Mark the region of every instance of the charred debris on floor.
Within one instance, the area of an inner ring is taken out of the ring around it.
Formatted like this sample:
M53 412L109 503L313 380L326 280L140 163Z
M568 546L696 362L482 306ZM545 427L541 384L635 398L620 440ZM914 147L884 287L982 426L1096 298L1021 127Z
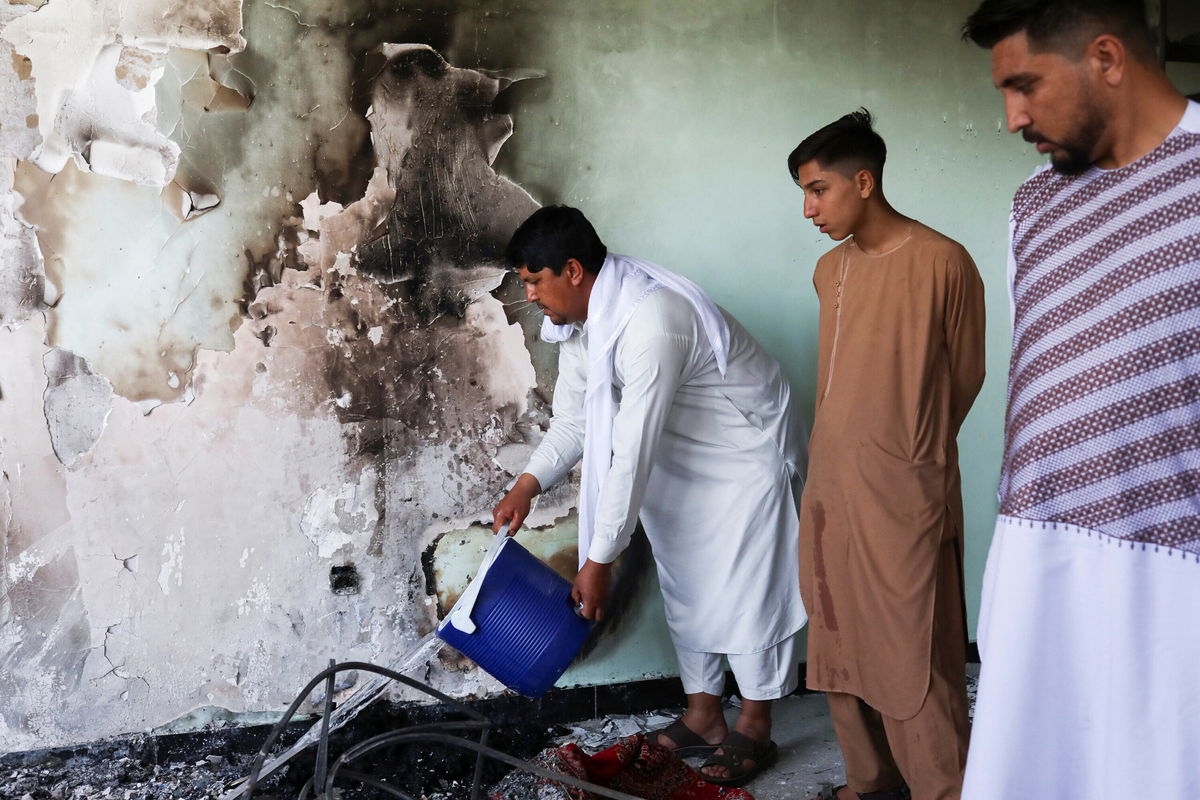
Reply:
M538 768L528 762L541 750L579 731L563 726L569 720L676 705L682 698L674 681L646 681L635 685L558 690L537 701L509 694L465 705L413 680L370 664L354 663L332 666L318 674L293 705L293 712L312 689L350 668L385 675L428 693L437 703L368 702L339 728L321 722L334 719L332 704L316 723L285 717L276 726L231 726L181 734L143 734L71 747L0 755L0 800L80 800L105 797L125 800L224 799L285 800L329 797L351 800L397 797L415 800L454 800L487 797L487 789L513 770L536 776ZM627 797L620 793L585 784L586 789L602 797ZM295 747L305 736L312 740L306 748ZM247 792L256 772L264 776ZM272 760L282 763L267 775ZM328 796L321 785L334 787Z

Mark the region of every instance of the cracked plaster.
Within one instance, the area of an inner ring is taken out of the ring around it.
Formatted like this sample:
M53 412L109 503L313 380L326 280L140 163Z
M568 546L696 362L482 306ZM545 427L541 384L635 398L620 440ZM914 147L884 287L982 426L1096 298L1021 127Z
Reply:
M453 67L425 44L345 49L357 32L307 21L279 4L248 5L243 39L240 2L100 4L90 17L68 0L53 0L35 12L1 16L0 42L13 46L14 97L39 109L37 134L0 132L15 184L3 194L0 355L0 499L6 525L0 552L0 694L0 749L26 749L167 725L193 711L204 719L282 708L296 687L331 656L383 661L412 647L436 623L419 558L443 532L486 514L512 473L509 454L539 436L548 410L536 388L549 380L533 340L537 324L498 262L506 236L537 204L490 168L513 123L490 106L511 79ZM496 691L496 683L451 657L424 665L423 677L456 695ZM363 578L358 595L329 592L329 566L353 561Z
M66 351L51 348L42 359L48 380L43 403L44 414L55 454L66 467L72 466L96 444L103 432L111 406L113 394L111 384L101 375L94 374L84 360Z

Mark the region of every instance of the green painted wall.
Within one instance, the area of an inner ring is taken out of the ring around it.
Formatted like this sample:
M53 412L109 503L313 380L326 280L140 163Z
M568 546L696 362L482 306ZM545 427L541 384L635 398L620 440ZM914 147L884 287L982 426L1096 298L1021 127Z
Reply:
M1195 95L1200 93L1200 63L1191 63L1169 62L1166 65L1166 71L1168 76L1179 90L1189 95Z
M972 253L988 287L988 379L960 437L966 512L967 597L972 631L976 623L982 572L995 513L1009 330L1005 276L1007 209L1013 191L1039 161L1031 147L1003 130L1001 98L991 85L988 54L960 41L957 30L975 2L776 2L555 3L543 5L527 64L546 70L546 79L519 83L513 90L516 133L504 150L497 168L529 189L540 202L575 204L585 210L612 249L651 259L694 278L735 315L784 366L810 420L814 396L817 306L810 279L815 260L833 245L802 217L802 195L786 173L786 155L805 135L862 104L871 110L889 146L885 190L896 207L958 240ZM521 13L515 13L503 25L520 25Z
M588 214L611 249L653 260L695 279L746 326L784 366L810 421L814 397L817 305L810 281L816 259L833 245L802 218L802 195L786 175L786 154L809 132L862 104L871 110L889 146L885 188L895 207L965 244L985 281L988 314L986 383L959 437L966 517L966 595L972 638L977 624L983 573L996 507L1010 328L1005 274L1007 217L1012 192L1042 160L1030 146L1004 129L1001 95L991 86L989 53L961 41L958 28L977 0L742 0L736 3L683 0L584 2L543 1L507 7L477 25L471 51L447 53L459 65L503 48L547 75L510 89L516 132L496 163L499 171L529 189L539 202L578 205ZM578 670L582 683L620 675L619 659ZM1189 64L1177 74L1195 82Z

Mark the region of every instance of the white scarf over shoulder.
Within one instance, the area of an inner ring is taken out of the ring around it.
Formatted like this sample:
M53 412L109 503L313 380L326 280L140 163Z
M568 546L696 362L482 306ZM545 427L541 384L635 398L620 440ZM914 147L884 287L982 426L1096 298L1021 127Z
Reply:
M596 510L612 460L612 427L616 409L612 391L616 342L640 302L652 292L665 288L684 296L695 309L712 350L720 373L726 372L730 333L721 312L703 290L690 280L650 262L610 253L592 287L588 305L587 385L585 399L585 432L579 512L579 567L586 562L594 531ZM554 343L566 341L576 329L573 325L556 325L547 317L543 320L541 339Z

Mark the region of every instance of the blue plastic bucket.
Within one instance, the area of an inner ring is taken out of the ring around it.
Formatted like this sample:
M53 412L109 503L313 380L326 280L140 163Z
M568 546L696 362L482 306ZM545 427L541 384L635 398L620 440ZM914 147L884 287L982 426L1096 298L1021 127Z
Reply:
M592 625L575 613L570 584L502 531L497 537L476 576L437 630L438 637L472 660L490 675L524 696L536 699L550 689L577 655L589 634Z

